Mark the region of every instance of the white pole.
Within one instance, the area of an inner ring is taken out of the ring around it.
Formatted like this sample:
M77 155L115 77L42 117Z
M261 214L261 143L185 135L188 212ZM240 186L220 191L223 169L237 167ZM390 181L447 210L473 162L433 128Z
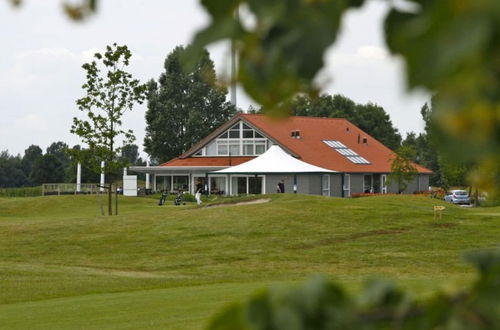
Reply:
M105 177L104 170L105 162L103 161L101 161L101 167L100 184L100 191L102 192L104 191Z
M78 162L77 167L76 189L77 193L81 192L81 164L82 163Z
M236 44L234 39L232 39L231 42L231 74L230 95L231 102L236 108L237 104L237 100L236 89L237 89L236 82L237 77L236 73L237 67ZM239 18L238 8L236 8L234 14L235 19L238 20Z
M147 171L146 173L145 184L145 189L150 189L150 175ZM146 163L146 167L149 167L150 165L149 159Z
M126 176L127 174L127 169L125 166L123 169L123 176Z

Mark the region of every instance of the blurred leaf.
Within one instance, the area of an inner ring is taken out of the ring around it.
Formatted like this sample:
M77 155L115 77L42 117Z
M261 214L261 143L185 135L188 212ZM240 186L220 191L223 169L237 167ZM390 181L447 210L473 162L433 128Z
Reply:
M300 330L311 329L466 329L497 329L500 322L500 249L477 253L468 257L479 267L480 275L477 281L468 291L451 294L439 292L433 297L424 301L414 301L403 291L390 282L378 280L368 282L366 288L353 298L346 295L341 286L330 282L321 277L314 278L299 287L288 289L271 289L261 292L242 305L233 305L227 308L212 321L208 329Z
M267 113L278 115L288 115L287 101L299 93L313 93L316 89L311 82L323 65L323 53L336 38L342 14L348 8L361 5L364 0L352 1L345 0L337 1L313 1L293 0L285 1L271 0L267 1L251 0L245 1L250 11L256 18L256 27L249 31L243 28L234 14L237 5L244 1L226 1L222 2L205 0L201 3L212 17L211 24L195 36L194 43L195 48L200 49L209 43L226 38L235 40L239 59L238 79L250 96L262 105Z
M389 48L395 54L402 55L406 63L407 76L409 88L423 86L437 93L435 98L436 106L434 113L437 122L445 133L441 138L441 143L449 149L451 155L458 155L463 161L477 164L470 178L473 183L491 192L498 191L500 182L500 114L500 1L494 0L434 1L412 0L420 8L414 13L404 13L395 8L391 10L386 19L386 37Z
M207 328L211 330L249 330L251 329L247 326L244 318L242 306L234 304L227 307L214 317Z

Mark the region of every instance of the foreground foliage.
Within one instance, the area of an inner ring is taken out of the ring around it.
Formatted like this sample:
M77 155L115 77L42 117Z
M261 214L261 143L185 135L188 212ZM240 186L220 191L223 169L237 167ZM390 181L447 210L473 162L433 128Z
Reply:
M346 291L341 285L318 278L312 280L300 287L292 290L267 290L255 296L245 303L231 306L214 319L208 329L212 330L263 329L289 330L314 329L446 329L496 329L500 323L500 249L473 254L468 259L473 262L480 272L479 278L468 291L454 294L441 293L423 302L416 301L389 281L374 281L368 282L365 289L353 297L348 295Z

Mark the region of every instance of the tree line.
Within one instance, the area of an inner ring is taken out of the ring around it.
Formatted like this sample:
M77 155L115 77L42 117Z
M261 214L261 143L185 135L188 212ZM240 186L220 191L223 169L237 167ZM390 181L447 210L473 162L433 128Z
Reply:
M31 145L25 150L23 154L12 155L6 150L0 152L0 188L39 186L44 183L76 183L77 162L81 162L82 166L81 179L83 183L95 183L99 182L99 173L92 168L89 162L92 155L89 149L76 145L71 148L64 142L58 141L51 144L44 152L38 145ZM146 164L139 154L139 147L134 144L130 144L123 147L119 158L121 162L131 165L137 165L141 166ZM117 177L121 174L117 172L113 174Z

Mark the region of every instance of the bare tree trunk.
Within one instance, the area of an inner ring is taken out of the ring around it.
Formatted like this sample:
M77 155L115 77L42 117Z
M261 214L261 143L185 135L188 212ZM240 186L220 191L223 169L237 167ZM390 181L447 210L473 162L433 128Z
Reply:
M108 186L108 215L111 216L113 215L112 204L112 187L111 182Z
M102 197L100 192L99 189L96 193L96 196L98 204L100 208L101 216L104 216L104 210L102 201Z
M115 185L115 190L114 188L115 194L115 214L117 217L118 213L118 192L116 184Z

